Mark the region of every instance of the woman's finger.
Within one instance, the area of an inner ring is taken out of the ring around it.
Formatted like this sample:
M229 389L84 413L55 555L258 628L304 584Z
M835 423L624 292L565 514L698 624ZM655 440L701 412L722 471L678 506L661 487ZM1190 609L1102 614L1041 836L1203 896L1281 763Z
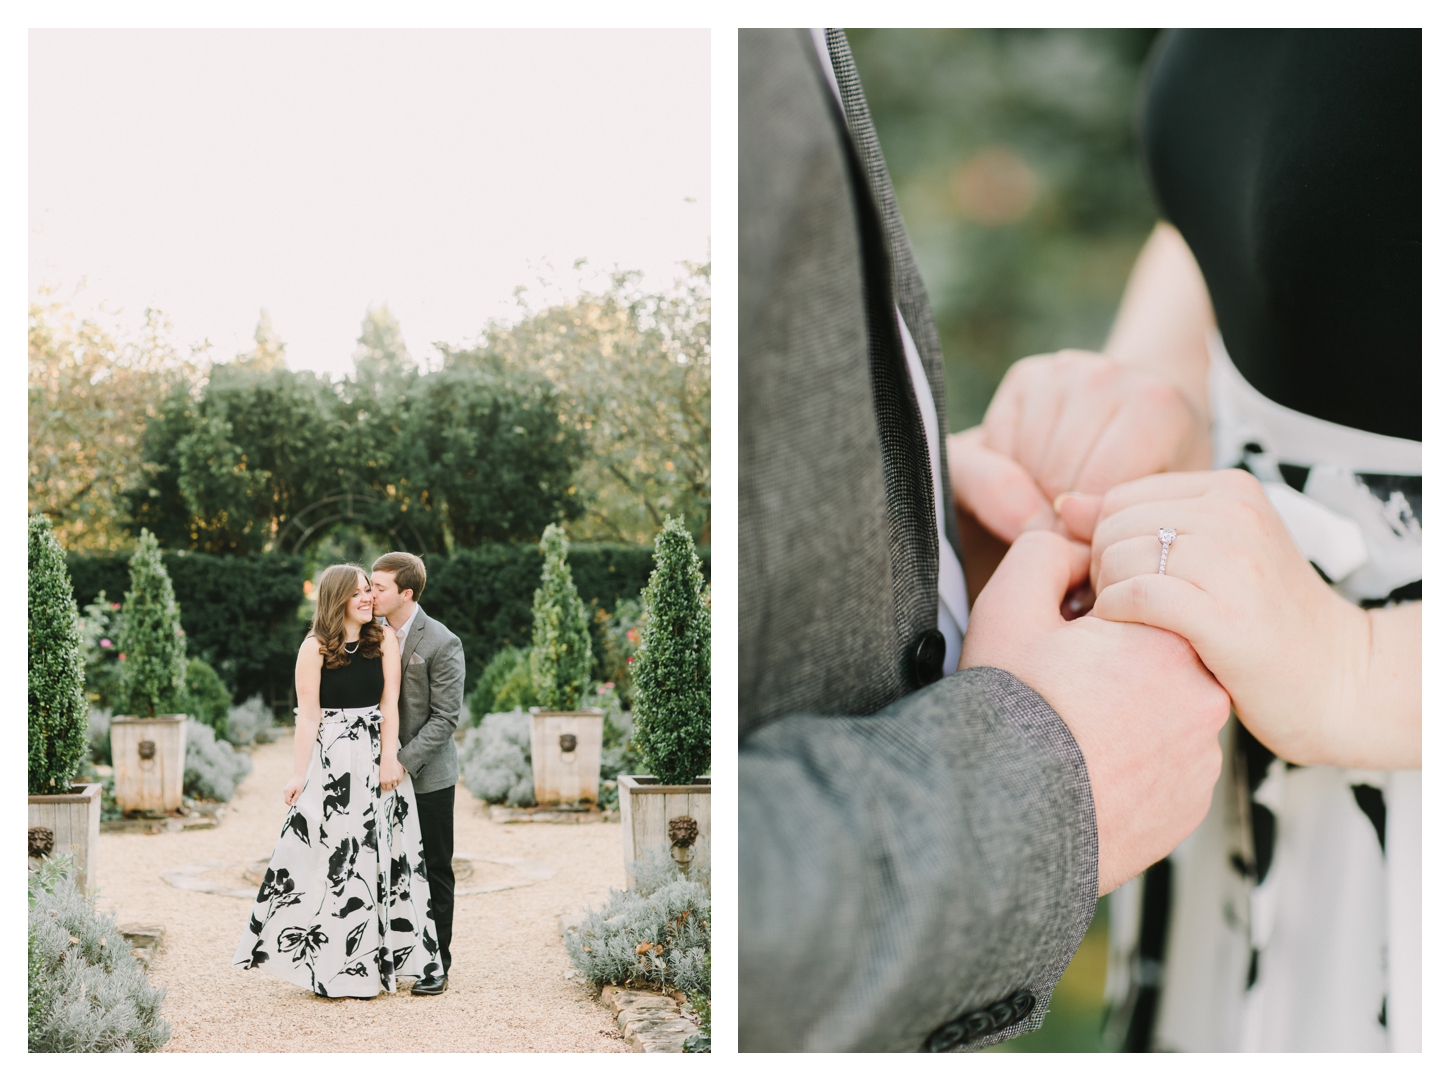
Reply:
M1135 576L1157 574L1162 558L1162 546L1157 537L1138 536L1114 544L1102 551L1094 586L1099 592ZM1187 533L1176 538L1170 547L1164 574L1182 579L1206 590L1210 583L1204 579L1204 546L1202 537Z
M1091 544L1093 534L1100 515L1103 499L1102 495L1089 495L1078 492L1064 492L1053 501L1053 509L1065 527L1069 536L1084 543Z
M1219 524L1212 504L1201 497L1133 505L1110 516L1104 512L1099 518L1093 536L1092 547L1091 576L1094 583L1100 579L1102 553L1113 545L1137 538L1149 538L1161 548L1157 539L1158 530L1163 527L1174 529L1179 538L1191 535L1210 537L1220 535Z
M981 428L950 435L947 442L949 472L954 501L969 510L985 528L1010 544L1024 531L1051 528L1055 520L1051 506L1027 472L1013 459L988 447Z
M1118 484L1159 473L1209 467L1209 451L1202 421L1195 415L1178 391L1168 384L1137 375L1124 377L1123 405L1083 465L1077 480L1077 491L1104 492Z
M1211 600L1208 594L1191 583L1173 576L1152 574L1136 576L1117 583L1099 592L1091 615L1106 620L1146 624L1176 633L1193 644L1200 640L1203 630L1211 625Z
M1039 465L1033 474L1046 496L1052 500L1065 491L1081 490L1101 494L1107 490L1107 485L1097 489L1082 486L1079 478L1084 461L1088 459L1118 412L1118 402L1085 380L1081 386L1069 389L1072 396L1058 418L1056 427L1046 442Z
M1215 488L1216 471L1155 473L1116 485L1106 493L1101 514L1106 519L1136 504L1193 498L1207 494Z

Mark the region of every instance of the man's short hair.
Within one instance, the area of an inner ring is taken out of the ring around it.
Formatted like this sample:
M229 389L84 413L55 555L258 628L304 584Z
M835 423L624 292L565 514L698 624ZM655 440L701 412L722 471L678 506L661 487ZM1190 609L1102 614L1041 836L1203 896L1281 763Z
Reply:
M390 552L381 556L372 563L373 572L384 571L393 574L399 592L413 590L413 601L418 601L426 583L426 570L423 561L415 555L405 552Z

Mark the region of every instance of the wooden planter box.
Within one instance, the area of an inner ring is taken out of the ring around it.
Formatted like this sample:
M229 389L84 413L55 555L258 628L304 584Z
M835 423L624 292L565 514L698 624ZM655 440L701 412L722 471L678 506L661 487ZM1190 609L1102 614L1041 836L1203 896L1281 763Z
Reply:
M76 860L77 884L82 890L95 888L97 884L96 862L99 842L102 785L98 783L72 785L71 793L60 795L29 795L28 821L30 829L50 830L51 844L46 856L57 856L70 852Z
M640 859L652 848L665 848L680 866L701 870L708 875L710 868L710 779L701 776L691 785L661 785L651 776L618 775L624 859L628 887L635 884L630 864ZM682 833L688 835L688 824L679 820L692 819L697 830L693 843L676 844ZM672 839L671 823L679 823Z
M546 711L535 707L531 709L531 756L535 787L535 799L539 805L590 803L597 804L602 747L603 712L599 710L563 712Z
M122 812L146 811L169 812L181 809L186 743L186 715L174 714L147 718L126 715L113 717L110 724L110 734L116 802Z

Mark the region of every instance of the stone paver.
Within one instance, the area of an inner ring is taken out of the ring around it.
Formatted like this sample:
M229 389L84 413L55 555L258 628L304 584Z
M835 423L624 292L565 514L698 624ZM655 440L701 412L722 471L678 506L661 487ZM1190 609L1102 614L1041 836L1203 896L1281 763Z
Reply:
M601 993L600 999L615 1012L618 1025L630 1050L645 1053L682 1053L684 1042L699 1031L697 1026L683 1015L675 998L670 995L615 986L606 986Z

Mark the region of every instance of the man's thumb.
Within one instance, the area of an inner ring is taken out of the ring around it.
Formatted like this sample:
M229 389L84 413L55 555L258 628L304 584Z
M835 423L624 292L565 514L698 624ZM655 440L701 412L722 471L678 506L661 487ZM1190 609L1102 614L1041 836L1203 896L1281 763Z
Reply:
M1103 496L1072 492L1064 492L1057 497L1053 504L1053 509L1067 529L1069 534L1077 539L1090 544L1103 503Z
M1047 531L1032 531L1023 534L1013 543L979 598L976 608L992 610L1001 606L1000 616L1020 625L1046 626L1062 622L1061 606L1070 588L1085 578L1089 570L1090 551L1088 547Z

